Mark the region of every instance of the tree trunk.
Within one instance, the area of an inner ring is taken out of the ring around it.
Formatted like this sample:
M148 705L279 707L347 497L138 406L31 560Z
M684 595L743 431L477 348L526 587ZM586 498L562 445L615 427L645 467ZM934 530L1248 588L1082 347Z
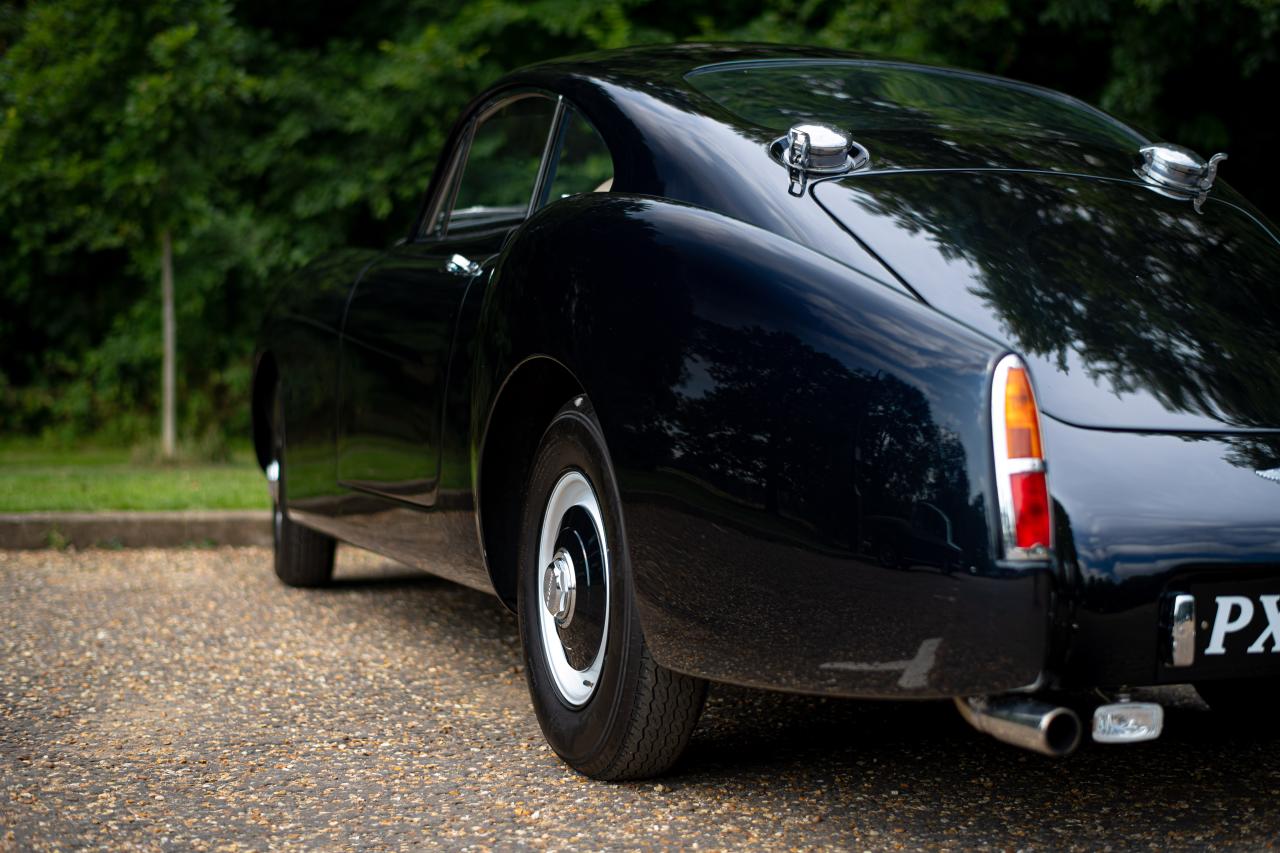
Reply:
M163 346L162 379L162 457L170 461L176 457L175 412L175 355L176 341L171 234L167 227L161 234L162 260L162 302Z

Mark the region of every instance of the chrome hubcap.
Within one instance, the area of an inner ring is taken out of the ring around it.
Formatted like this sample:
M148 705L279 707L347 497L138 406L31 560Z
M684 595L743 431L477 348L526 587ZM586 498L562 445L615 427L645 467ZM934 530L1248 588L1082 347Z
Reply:
M609 620L609 564L604 525L595 489L581 471L568 471L554 484L543 515L537 556L541 570L541 605L538 609L538 628L544 654L557 693L568 706L579 707L592 697L602 671Z
M544 570L543 589L544 606L559 628L567 627L572 621L574 606L576 602L576 585L575 572L571 557L565 549L558 549L553 560Z

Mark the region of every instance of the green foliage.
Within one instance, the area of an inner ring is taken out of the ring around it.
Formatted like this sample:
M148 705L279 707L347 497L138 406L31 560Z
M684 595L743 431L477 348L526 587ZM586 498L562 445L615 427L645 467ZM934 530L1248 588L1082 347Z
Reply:
M186 440L216 445L223 435L247 433L248 354L275 277L338 245L382 246L404 234L453 120L468 99L507 70L543 58L638 43L724 39L803 43L864 50L991 71L1069 91L1163 137L1208 152L1227 148L1232 155L1223 175L1257 202L1272 206L1277 180L1263 165L1280 138L1277 122L1265 120L1280 74L1280 3L1270 0L723 0L662 4L637 0L469 0L383 0L354 4L291 0L257 3L228 0L48 0L32 4L0 0L0 232L9 238L0 256L0 431L137 440L156 431L160 369L159 234L168 227L175 235L180 421Z

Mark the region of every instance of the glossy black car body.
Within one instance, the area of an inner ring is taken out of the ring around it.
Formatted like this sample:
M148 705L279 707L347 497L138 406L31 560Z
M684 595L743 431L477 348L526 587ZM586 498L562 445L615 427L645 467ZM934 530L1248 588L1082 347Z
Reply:
M1166 624L1169 595L1236 581L1280 590L1280 484L1255 473L1280 467L1280 246L1274 226L1220 180L1201 208L1153 190L1133 172L1144 136L1069 98L978 75L876 62L845 53L720 45L620 51L516 71L477 99L454 130L409 240L385 253L338 253L290 280L264 326L255 377L255 436L264 467L269 460L269 417L276 387L288 426L287 513L299 523L514 601L517 499L540 431L564 400L585 392L597 412L619 482L642 628L657 660L667 668L710 679L789 690L872 697L954 697L1038 688L1137 685L1276 674L1278 653L1239 659L1238 670L1170 667ZM593 124L613 157L612 189L546 202L516 227L441 235L431 231L474 110L523 90L559 97ZM786 129L787 113L747 114L753 68L818 63L937 76L948 93L997 86L1009 101L935 102L928 86L888 86L836 115L804 115L824 103L798 94L791 118L840 122L871 155L868 169L811 181L798 197L770 147ZM1054 560L1030 565L1001 560L992 456L992 366L1010 351L1023 356L1037 385L1056 528ZM1072 121L1053 127L1019 105L1039 98ZM742 78L719 91L700 79L711 65Z

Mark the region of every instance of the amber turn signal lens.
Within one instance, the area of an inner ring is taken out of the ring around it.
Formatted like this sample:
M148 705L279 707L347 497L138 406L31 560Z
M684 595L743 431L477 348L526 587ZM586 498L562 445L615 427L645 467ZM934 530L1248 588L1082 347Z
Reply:
M1022 458L1042 458L1041 440L1036 406L1026 370L1020 367L1012 367L1008 371L1005 389L1005 421L1007 454L1009 459Z

